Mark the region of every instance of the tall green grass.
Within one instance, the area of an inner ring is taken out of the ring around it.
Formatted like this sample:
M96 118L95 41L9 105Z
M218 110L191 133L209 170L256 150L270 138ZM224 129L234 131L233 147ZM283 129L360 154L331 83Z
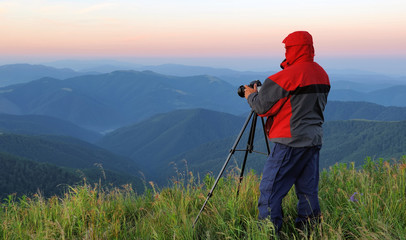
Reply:
M174 181L171 187L159 189L151 182L144 195L137 195L129 185L121 188L104 189L97 185L88 185L74 186L63 196L46 199L38 193L31 198L25 197L16 200L11 196L2 202L0 214L0 239L268 239L273 236L273 227L269 221L258 222L257 202L260 177L252 172L248 173L241 186L240 195L236 196L238 181L238 174L232 173L221 179L194 229L192 224L202 205L214 181L213 176L207 176L203 179L195 179L191 172ZM406 156L401 159L390 163L381 160L376 162L368 159L362 169L356 169L353 164L347 165L343 164L337 165L321 173L319 197L323 214L322 222L309 235L294 229L297 201L293 188L283 201L284 225L280 235L281 239L406 239Z

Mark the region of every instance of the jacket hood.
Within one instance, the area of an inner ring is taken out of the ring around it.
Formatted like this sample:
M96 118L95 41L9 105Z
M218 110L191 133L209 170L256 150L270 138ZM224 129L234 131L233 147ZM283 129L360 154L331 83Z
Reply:
M284 43L286 50L285 54L286 60L286 65L289 66L295 63L302 62L313 62L314 58L314 52L313 41L312 37L308 32L304 31L298 31L290 34L284 39L282 43Z

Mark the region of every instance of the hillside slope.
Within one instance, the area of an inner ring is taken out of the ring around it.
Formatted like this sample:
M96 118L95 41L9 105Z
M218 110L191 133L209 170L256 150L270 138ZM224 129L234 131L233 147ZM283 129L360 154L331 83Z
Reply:
M394 122L386 122L358 120L349 120L347 121L333 121L324 123L324 135L323 146L320 153L320 169L327 168L337 163L345 163L354 162L357 167L361 166L367 157L378 158L398 158L406 154L406 121ZM171 160L176 163L178 167L184 171L186 167L182 160L187 160L187 167L202 174L209 172L217 173L220 169L226 158L235 138L231 137L220 140L214 141L210 143L200 145L193 149L173 157ZM260 174L267 157L261 154L249 154L247 164L248 169L253 169ZM261 133L262 129L257 129L257 133L256 140L254 144L254 150L266 153L266 149L265 142ZM241 162L244 157L242 153L236 153L230 164L230 169L234 167L241 167ZM173 169L166 168L161 170L168 176L176 174ZM244 150L246 146L246 140L243 139L239 148Z
M0 114L0 132L14 133L18 134L29 135L58 135L69 136L90 142L94 142L99 139L101 135L95 132L84 129L78 126L66 121L52 117L36 115L18 115Z
M138 174L139 168L129 159L111 153L104 149L83 141L69 137L59 136L35 136L21 135L4 133L0 135L0 151L39 162L43 162L53 164L57 166L75 168L92 168L96 164L101 164L106 169L124 172L133 175Z
M230 135L238 132L243 122L242 118L229 114L202 109L195 109L193 110L179 110L164 114L157 115L149 119L138 124L116 130L102 138L100 145L111 151L131 158L141 167L149 172L153 172L157 167L166 166L170 163L165 161L171 157L204 143L210 142L216 139L221 139Z
M354 162L359 166L367 156L375 158L383 157L388 158L397 158L406 154L406 121L392 122L369 121L361 120L354 120L350 121L334 121L326 123L324 129L324 142L320 157L324 168L333 165L337 162Z
M327 105L324 113L326 121L341 120L362 119L382 121L399 121L406 120L406 107L383 106L374 103L366 102L351 102L333 101L329 101Z
M56 195L61 196L68 191L68 186L74 186L78 184L83 184L84 179L88 183L102 183L103 185L111 185L119 187L124 184L132 184L135 190L142 194L144 188L142 182L138 177L112 171L106 169L102 170L99 168L78 169L62 167L46 163L40 163L6 153L0 152L0 199L5 199L8 195L13 194L18 197L25 195L30 196L39 192L43 196L48 197Z

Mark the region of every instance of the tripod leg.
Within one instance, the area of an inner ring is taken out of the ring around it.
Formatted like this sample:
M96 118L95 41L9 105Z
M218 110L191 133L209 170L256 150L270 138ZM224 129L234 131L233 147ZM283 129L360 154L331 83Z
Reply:
M237 191L237 197L239 194L240 188L241 182L242 182L245 169L246 162L248 155L248 153L252 153L254 140L256 126L257 118L257 114L254 114L253 121L252 119L251 127L248 139L247 145L247 149L246 149L244 158L241 169Z
M264 120L263 116L262 118L261 116L262 127L263 125L263 130L265 138L266 145L268 153L269 156L270 153L270 149L268 139L265 125Z
M208 201L212 195L216 186L224 171L231 157L235 152L237 146L249 122L251 118L254 114L254 112L252 109L251 112L247 118L231 150L221 170L207 197L203 205L195 219L193 223L193 229L200 215L204 209Z

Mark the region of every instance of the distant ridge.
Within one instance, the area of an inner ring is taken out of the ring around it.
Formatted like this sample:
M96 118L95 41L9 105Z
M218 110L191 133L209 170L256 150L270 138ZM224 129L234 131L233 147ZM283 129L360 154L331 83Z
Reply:
M171 76L150 71L143 71L125 70L102 74L83 75L63 80L53 77L45 77L29 82L0 87L0 113L20 115L46 115L69 121L81 127L100 132L107 132L120 127L141 121L156 114L181 109L203 108L235 114L240 114L250 110L245 100L238 97L236 93L237 86L230 83L244 79L243 84L247 83L256 78L265 78L268 74L261 76L254 72L240 72L227 69L221 69L168 64L157 66L151 66L151 69L175 73L184 69L183 75L204 72L217 75L217 77L209 75L181 76ZM392 78L379 75L375 76L368 75L372 83L361 82L365 75L332 75L332 89L328 100L364 101L377 103L381 105L390 105L401 106L406 105L406 86L401 85L383 89L382 87L390 86L396 81ZM5 65L4 68L13 66L15 67L48 69L50 67L22 64L22 66L18 65ZM84 74L67 69L70 74ZM379 79L384 79L391 82L379 83ZM58 72L64 69L52 69Z
M400 85L396 86L392 86L382 89L372 91L368 92L363 92L352 89L335 89L337 90L332 89L329 95L329 100L344 101L357 101L370 102L378 104L385 106L393 106L406 107L406 85Z
M42 65L22 64L11 64L5 65L0 66L0 87L15 84L23 83L38 79L44 77L53 77L51 78L63 79L83 75L84 73L75 72L74 70L66 68L55 68L47 66Z

